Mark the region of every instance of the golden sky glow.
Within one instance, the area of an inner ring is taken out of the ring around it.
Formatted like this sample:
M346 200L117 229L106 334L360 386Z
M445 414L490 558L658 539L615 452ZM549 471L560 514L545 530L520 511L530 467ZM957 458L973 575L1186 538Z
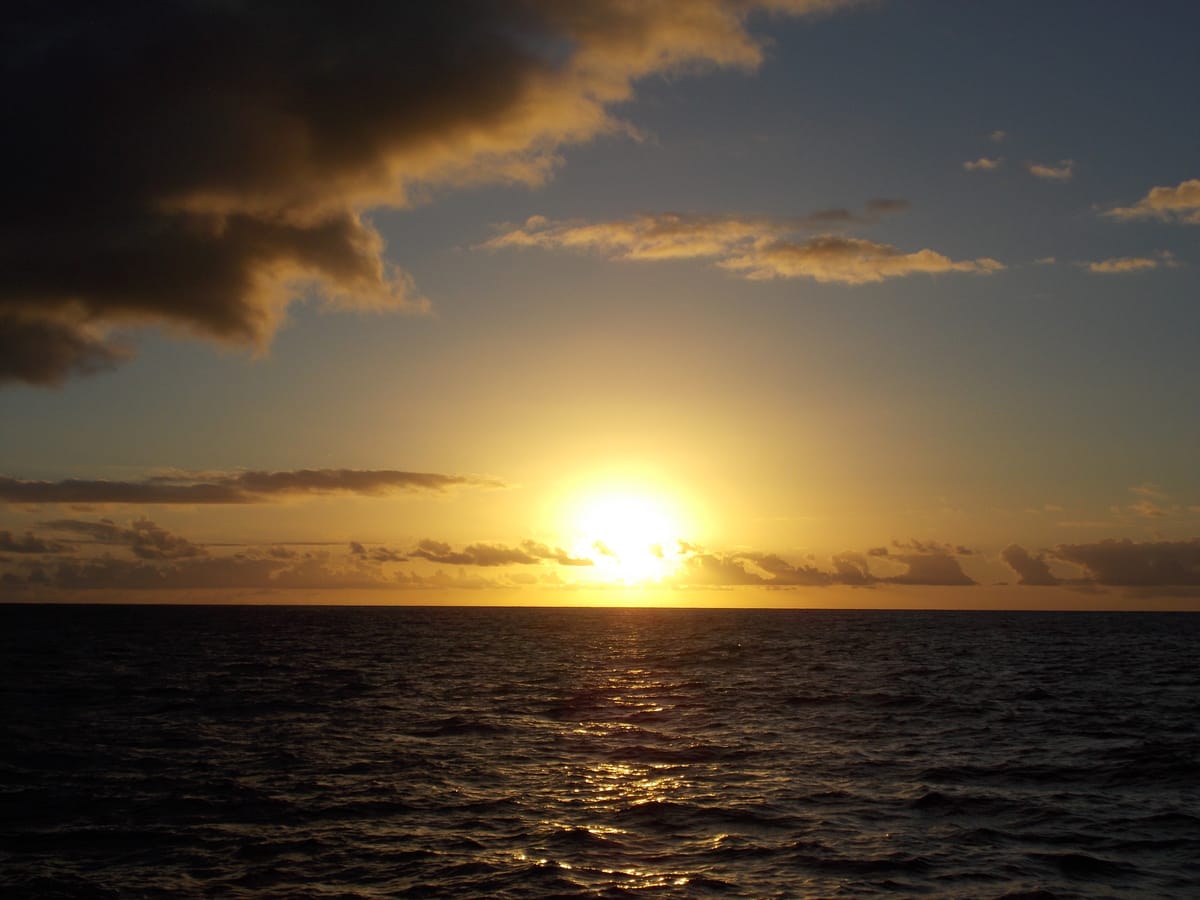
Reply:
M784 0L386 5L336 21L244 5L185 3L149 18L122 10L32 13L6 89L13 130L0 268L0 600L87 600L101 597L370 598L363 602L593 602L711 602L731 605L1200 606L1200 381L1195 352L1200 181L1188 116L1200 67L1189 39L1200 23L1188 4L1097 15L1081 0L1032 18L1029 5Z

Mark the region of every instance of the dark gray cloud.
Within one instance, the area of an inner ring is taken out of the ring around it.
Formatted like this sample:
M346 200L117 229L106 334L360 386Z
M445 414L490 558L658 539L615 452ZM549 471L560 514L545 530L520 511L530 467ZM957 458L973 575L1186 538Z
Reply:
M1200 586L1200 539L1177 541L1135 542L1129 539L1116 540L1109 539L1093 543L1058 545L1053 552L1055 557L1082 567L1089 579L1098 584L1109 586L1150 587Z
M1019 585L1048 586L1060 584L1060 580L1052 574L1043 555L1033 556L1022 546L1012 543L1001 552L1001 559L1019 575Z
M499 487L503 484L493 479L465 476L390 470L306 469L289 471L206 472L198 473L179 472L132 481L87 480L36 481L0 476L0 502L31 504L57 503L74 504L251 504L307 495L349 494L377 496L406 491L444 492L454 488L474 486Z
M746 16L760 7L793 14L825 12L854 0L692 0L683 16L674 5L616 0L456 0L335 4L304 0L233 3L216 0L164 0L150 5L68 1L7 10L0 49L6 134L2 147L5 188L0 223L0 378L46 384L109 366L123 355L105 332L130 324L165 325L221 340L262 345L306 282L332 305L360 309L424 309L406 274L383 261L383 241L363 211L378 206L403 206L431 185L543 181L559 161L558 148L621 129L608 110L631 96L633 82L646 75L701 64L754 68L762 59L761 47L746 29Z

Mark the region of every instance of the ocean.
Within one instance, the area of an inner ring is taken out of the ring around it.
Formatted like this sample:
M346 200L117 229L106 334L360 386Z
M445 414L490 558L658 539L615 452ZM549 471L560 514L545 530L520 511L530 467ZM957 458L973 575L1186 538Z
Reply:
M0 606L0 895L7 897L870 897L1200 897L1200 616L1185 614L345 607Z

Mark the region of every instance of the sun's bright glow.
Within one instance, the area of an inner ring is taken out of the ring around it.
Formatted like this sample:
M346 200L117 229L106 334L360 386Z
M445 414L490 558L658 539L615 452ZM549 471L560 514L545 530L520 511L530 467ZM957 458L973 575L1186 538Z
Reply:
M572 529L575 539L574 554L594 560L594 575L597 580L630 584L661 580L674 572L680 564L682 527L666 501L648 494L610 490L592 492L575 503L572 513Z

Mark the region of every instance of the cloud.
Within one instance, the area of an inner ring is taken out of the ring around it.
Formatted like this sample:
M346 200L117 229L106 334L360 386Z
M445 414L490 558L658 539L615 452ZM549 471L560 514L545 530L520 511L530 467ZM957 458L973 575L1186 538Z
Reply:
M768 244L722 261L721 266L753 280L806 277L820 282L859 285L914 274L936 274L950 272L989 274L1004 269L1002 264L991 258L956 261L929 249L907 254L892 246L856 238L825 235L800 243L781 241Z
M990 133L989 138L992 142L999 143L1004 141L1008 135L1006 131L998 129Z
M1001 554L1002 560L1019 575L1019 584L1034 586L1047 586L1059 584L1060 580L1052 574L1045 560L1043 555L1031 556L1025 548L1016 544L1011 544L1004 549Z
M203 556L207 553L205 549L180 536L171 533L144 517L133 522L130 528L124 528L107 519L96 521L74 520L58 520L44 523L44 527L55 531L82 535L92 542L128 546L136 557L147 560L159 560L178 559Z
M906 564L907 568L902 574L879 579L890 583L908 585L947 586L961 586L976 585L975 581L966 575L957 559L944 553L906 553L902 554L888 554L890 558Z
M9 530L0 530L0 552L7 552L25 554L41 554L62 552L69 549L69 546L60 542L46 540L35 536L31 533L26 533L24 537L17 537Z
M1131 486L1129 491L1141 497L1157 499L1167 499L1168 495L1160 486L1152 482L1143 482L1142 484Z
M57 319L5 311L0 300L0 384L16 381L45 386L59 385L69 376L90 374L111 369L130 356L126 349L115 343L106 342L101 332L85 322L68 320L67 316Z
M1026 166L1028 172L1036 177L1046 180L1064 181L1069 180L1073 177L1075 164L1073 160L1068 159L1060 161L1057 165L1029 162Z
M499 544L473 543L460 550L454 550L449 543L428 539L421 541L411 555L431 562L453 565L489 567L512 565L535 565L547 560L568 566L589 566L594 564L590 559L573 557L564 550L529 540L523 541L517 548Z
M874 224L883 216L907 211L911 206L906 200L881 198L869 201L863 214L843 208L822 209L801 217L779 218L733 215L710 215L667 212L638 214L630 219L593 223L578 221L552 221L543 216L532 216L521 226L504 226L497 235L483 245L487 249L523 248L562 249L599 252L611 258L630 260L659 260L726 257L741 246L765 242L799 232L842 226Z
M151 9L115 4L29 5L9 31L2 99L11 128L1 152L9 177L0 218L0 328L5 377L44 385L113 365L125 354L108 336L113 328L150 324L250 346L266 344L292 300L309 291L339 309L421 311L428 307L405 272L383 260L383 240L364 212L376 207L404 207L434 187L497 182L540 183L561 163L559 148L630 129L611 114L644 76L714 67L755 68L763 58L762 45L746 27L751 13L821 14L854 4L854 0L695 0L684 5L663 3L447 0L437 3L374 3L345 10L312 0L272 3L167 0Z
M833 556L832 561L834 568L833 579L840 584L862 586L870 584L875 580L871 574L867 554L858 553L853 551L846 551Z
M967 171L992 171L997 169L1003 164L1003 158L998 158L980 157L979 159L963 162L963 168Z
M939 586L964 586L977 584L962 569L956 557L972 555L973 551L965 545L910 539L906 541L896 540L892 542L893 551L886 547L869 548L866 556L890 560L904 565L906 570L894 576L880 577L875 580L897 584Z
M1167 251L1161 251L1154 257L1122 257L1083 263L1089 272L1100 274L1125 274L1156 269L1161 266L1168 267L1175 267L1173 256Z
M1087 544L1066 544L1057 546L1053 552L1057 558L1081 566L1092 581L1101 585L1138 587L1193 586L1200 585L1200 539L1176 541L1135 542L1127 538L1119 540L1110 539Z
M312 495L347 494L378 496L407 491L445 492L459 487L499 487L503 484L493 479L464 476L391 470L307 469L275 472L257 471L231 472L172 472L135 481L119 481L70 479L54 482L22 480L0 475L0 502L35 504L40 503L98 504L251 504Z
M893 540L892 544L894 548L911 553L953 555L972 555L973 551L964 545L940 542L932 540L926 541L910 539L906 541Z
M886 548L872 548L866 554L848 551L832 556L832 572L806 564L793 565L775 554L750 551L726 553L706 551L692 545L681 546L685 554L680 570L668 579L673 585L690 587L713 586L820 587L832 585L867 586L879 583L934 586L969 586L977 583L964 573L954 554L972 552L963 546L935 543L910 542L896 545L904 550L898 554L889 553ZM902 573L891 576L882 576L872 573L868 559L873 558L886 557L906 567Z
M405 562L408 558L396 550L383 546L375 546L368 548L359 542L350 542L349 548L352 555L360 559L377 563Z
M955 261L928 248L907 254L891 245L828 233L803 239L788 236L816 225L815 216L825 216L825 224L841 215L846 223L863 220L843 210L834 210L799 219L776 219L742 216L712 216L671 213L639 215L631 219L597 223L555 222L536 215L520 226L510 226L484 246L490 248L531 247L599 252L612 259L632 260L713 259L718 266L750 280L805 277L821 282L857 285L920 273L968 272L987 275L1005 267L994 259Z
M1115 208L1103 214L1109 217L1124 221L1150 219L1185 224L1200 224L1200 179L1188 179L1174 187L1156 186L1132 206Z

